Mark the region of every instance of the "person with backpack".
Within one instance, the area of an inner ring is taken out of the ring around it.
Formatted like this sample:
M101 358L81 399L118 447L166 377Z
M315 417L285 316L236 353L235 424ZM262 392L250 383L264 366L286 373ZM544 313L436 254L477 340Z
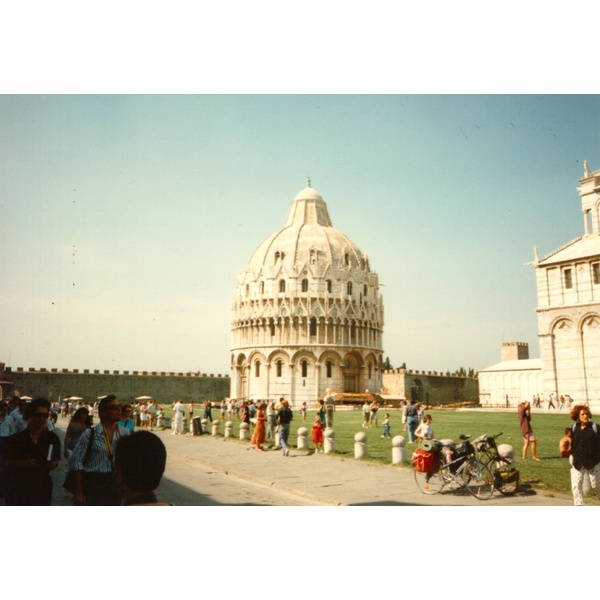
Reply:
M570 417L574 422L571 431L571 454L569 459L571 466L571 483L574 505L579 506L583 505L583 484L585 473L589 474L590 485L600 500L600 431L596 423L592 422L592 415L588 406L582 405L576 405L571 410Z

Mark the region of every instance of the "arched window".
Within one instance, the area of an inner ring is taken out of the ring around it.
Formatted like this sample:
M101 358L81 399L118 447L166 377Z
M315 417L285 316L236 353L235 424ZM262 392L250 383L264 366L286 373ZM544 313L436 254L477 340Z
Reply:
M315 318L311 318L310 321L310 335L312 336L316 336L317 334L317 319Z
M260 293L264 295L265 287L264 281L261 281L260 284Z
M302 288L302 292L308 292L308 279L303 279L301 283Z
M302 377L305 378L307 377L308 371L308 361L304 360L302 360L301 363L301 367Z
M245 289L245 296L248 297L249 297L250 292L250 288L249 284L246 284Z
M345 265L348 266L350 265L350 256L349 254L345 254Z
M282 377L283 365L283 361L281 360L277 360L276 363L276 377L280 378Z
M270 332L271 336L275 336L275 324L273 319L271 317L270 322Z
M368 295L368 286L365 284L363 287L363 293L364 297L367 297Z
M255 364L255 377L260 377L260 368L261 364L260 361L256 361Z
M352 295L352 282L348 282L347 285L347 295Z
M286 286L284 278L279 281L279 292L285 292Z
M328 294L329 293L331 293L332 289L332 280L328 279L327 281L326 279L326 285Z
M327 361L326 364L326 377L328 378L332 378L332 371L333 365L332 361Z

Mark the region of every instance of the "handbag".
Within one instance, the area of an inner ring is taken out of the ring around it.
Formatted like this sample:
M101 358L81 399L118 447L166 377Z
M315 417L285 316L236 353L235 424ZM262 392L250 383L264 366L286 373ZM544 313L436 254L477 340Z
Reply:
M63 483L63 488L70 493L74 495L76 491L75 486L75 471L69 470L67 474ZM83 466L88 462L93 442L95 429L91 427L91 432L83 461Z

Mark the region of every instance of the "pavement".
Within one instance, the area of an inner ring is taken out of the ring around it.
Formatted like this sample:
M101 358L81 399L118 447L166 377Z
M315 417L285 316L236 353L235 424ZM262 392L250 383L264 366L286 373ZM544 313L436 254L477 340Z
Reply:
M206 474L219 474L232 490L238 487L235 482L250 484L274 493L285 494L297 505L348 506L573 506L571 495L537 491L526 486L513 496L504 496L496 491L490 500L480 501L464 490L454 491L450 490L434 495L423 494L418 488L411 468L397 465L376 463L368 460L333 454L319 454L291 448L289 457L283 456L280 449L257 451L246 441L207 434L196 436L189 434L174 436L171 430L153 430L163 440L168 452L167 468L163 480L163 493L167 488L167 480L175 481L185 468L185 486L179 485L176 498L163 498L158 490L159 498L181 506L209 505L211 495L211 479ZM71 506L71 496L63 491L61 485L64 478L64 460L53 474L54 483L53 505ZM66 424L59 420L56 431L63 440ZM231 492L220 504L237 504ZM270 504L279 505L276 494ZM282 500L281 505L288 505L287 501Z
M281 450L270 449L260 452L249 446L247 441L210 435L194 436L189 435L173 436L170 430L156 431L167 447L169 461L183 461L192 462L236 479L273 489L305 499L307 503L328 506L382 506L386 505L431 506L573 506L571 495L545 493L526 488L511 496L504 496L496 491L490 500L480 501L465 491L447 491L434 495L425 495L418 488L411 468L391 464L387 465L331 454L316 454L291 448L289 457L283 456Z

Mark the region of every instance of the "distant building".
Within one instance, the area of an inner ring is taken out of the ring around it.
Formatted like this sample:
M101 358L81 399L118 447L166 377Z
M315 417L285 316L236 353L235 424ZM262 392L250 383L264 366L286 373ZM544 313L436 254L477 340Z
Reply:
M584 234L540 259L536 247L533 265L536 269L538 330L541 358L536 360L528 360L519 355L480 372L480 400L482 404L506 401L531 400L534 393L549 397L570 396L575 403L589 403L592 408L600 409L600 170L590 172L586 161L578 192L581 198L584 223Z
M379 293L378 275L371 270L368 256L347 236L333 227L325 201L309 184L293 199L285 225L262 242L253 253L246 267L239 275L232 306L231 398L267 399L283 397L296 406L306 401L310 405L328 388L337 393L355 393L380 389L382 384L382 363L383 301Z
M523 400L532 400L534 394L543 394L543 385L541 365L541 359L529 359L528 344L519 342L502 343L501 362L497 364L479 371L478 375L479 383L479 396L480 402L483 406L506 407L514 408Z

